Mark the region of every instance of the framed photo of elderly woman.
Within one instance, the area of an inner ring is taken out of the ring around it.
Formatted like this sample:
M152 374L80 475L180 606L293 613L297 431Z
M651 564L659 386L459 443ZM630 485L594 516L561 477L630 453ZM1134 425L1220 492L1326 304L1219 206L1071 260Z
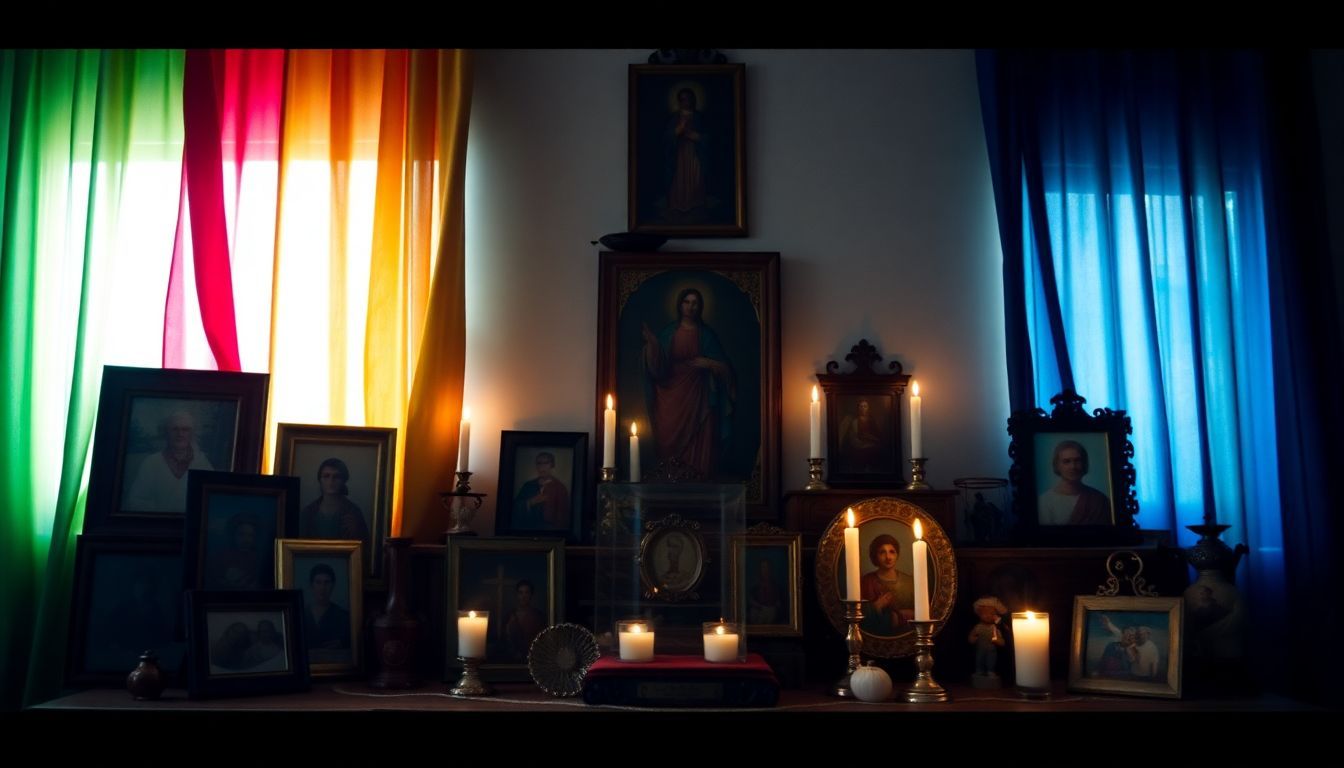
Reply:
M777 508L780 446L779 253L706 253L642 254L603 252L600 256L598 364L595 422L595 455L603 455L605 396L613 394L617 421L615 457L618 477L630 477L630 433L632 422L638 425L640 476L644 483L691 481L744 484L748 517L765 518Z
M299 483L298 539L355 540L363 544L363 572L366 583L375 586L382 580L382 544L390 529L390 498L395 464L396 432L395 428L334 426L282 423L277 426L275 474L296 476Z
M1014 461L1009 477L1014 489L1014 505L1019 527L1019 538L1025 543L1045 545L1119 545L1139 543L1140 539L1134 520L1138 506L1134 490L1133 446L1127 436L1133 431L1126 412L1100 408L1089 414L1082 408L1085 399L1067 391L1052 398L1053 412L1048 415L1041 409L1016 413L1009 419L1010 455Z
M917 537L925 543L929 618L945 622L956 600L958 577L951 540L932 516L921 507L899 498L881 497L862 500L839 513L819 539L815 564L818 601L831 624L841 635L846 631L845 602L852 595L862 601L863 652L867 655L889 658L913 655L915 651L915 601L914 576L916 568L912 558ZM850 525L847 512L853 510L853 526L858 529L858 557L859 583L856 589L848 583L845 531Z

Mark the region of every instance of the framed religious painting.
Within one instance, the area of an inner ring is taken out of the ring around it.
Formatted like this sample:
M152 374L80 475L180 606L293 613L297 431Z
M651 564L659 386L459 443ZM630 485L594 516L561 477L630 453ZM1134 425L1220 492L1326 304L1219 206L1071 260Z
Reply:
M187 685L190 699L307 691L311 685L302 614L302 593L298 590L276 590L253 592L189 590L186 594L189 654Z
M745 64L646 64L629 66L628 169L628 230L669 236L746 237Z
M798 637L802 635L802 583L801 534L787 532L763 522L753 526L744 534L733 536L730 556L733 561L729 570L733 605L744 605L746 629L748 636Z
M187 475L190 470L246 472L258 472L267 400L268 374L105 366L96 425L84 533L181 533L187 505Z
M848 519L847 510L841 510L819 539L816 555L816 586L820 604L831 625L843 635L846 631L845 602L852 595L862 601L863 618L861 624L864 654L884 658L908 656L915 654L915 574L917 569L913 560L917 538L925 542L929 618L939 621L935 631L944 626L957 598L958 574L951 539L924 508L897 498L878 497L852 504L853 520ZM844 532L850 525L858 529L858 550L855 560L859 576L857 590L849 582Z
M581 544L585 532L583 526L590 507L589 486L592 476L588 469L588 434L580 432L505 431L501 435L501 444L495 525L495 534L507 536L563 536L569 544Z
M1011 440L1009 455L1014 460L1008 477L1014 489L1014 511L1023 543L1043 545L1133 545L1142 541L1134 520L1139 508L1134 490L1135 470L1131 461L1135 451L1128 437L1133 431L1126 412L1099 407L1090 414L1082 408L1086 400L1069 390L1050 398L1054 409L1048 416L1042 409L1012 414L1007 425Z
M875 367L883 359L866 339L861 339L844 359L854 366L853 371L839 372L840 364L833 360L827 363L825 372L816 376L825 395L827 431L827 483L835 487L905 487L902 463L901 432L902 395L910 379L899 362L890 361L883 372Z
M361 673L363 666L362 642L363 612L362 543L357 541L291 539L277 539L275 545L277 588L302 591L304 635L311 677L335 677Z
M1075 596L1071 637L1068 688L1073 691L1109 693L1164 698L1180 698L1182 694L1183 599L1179 597L1107 596Z
M773 517L778 501L780 448L779 253L706 253L642 254L600 253L596 434L600 435L597 456L604 452L604 410L607 395L613 395L617 421L615 455L618 477L630 477L629 438L632 422L638 424L640 476L643 482L695 481L744 484L749 517Z
M298 523L298 479L290 476L253 475L193 470L189 473L188 492L189 512L186 517L183 551L182 589L225 590L270 590L275 588L275 543L277 539L296 538Z
M296 476L299 480L298 539L357 540L363 544L363 573L365 581L375 585L381 583L383 542L390 530L391 502L397 437L395 428L333 426L280 423L277 429L275 474Z

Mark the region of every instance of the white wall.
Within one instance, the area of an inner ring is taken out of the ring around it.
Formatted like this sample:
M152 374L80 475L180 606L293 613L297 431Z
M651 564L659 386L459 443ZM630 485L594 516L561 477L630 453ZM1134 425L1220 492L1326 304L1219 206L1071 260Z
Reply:
M944 489L959 475L1007 476L1007 406L1001 258L972 51L760 51L726 51L730 61L747 63L749 238L669 241L662 251L725 250L780 251L782 263L783 492L806 483L807 397L815 374L864 337L919 380L924 393L924 436L930 482ZM467 403L473 408L473 484L494 511L500 429L592 431L596 395L597 236L626 228L627 64L646 60L645 51L478 51L467 167ZM490 531L490 513L477 526Z

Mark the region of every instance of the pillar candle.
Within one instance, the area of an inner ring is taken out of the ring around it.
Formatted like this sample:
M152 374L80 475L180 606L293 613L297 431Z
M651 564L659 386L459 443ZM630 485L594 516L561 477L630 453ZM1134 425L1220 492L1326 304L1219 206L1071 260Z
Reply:
M458 656L466 658L485 658L486 650L488 619L488 612L469 611L464 615L460 615L458 619Z
M603 467L615 467L615 434L616 416L614 408L614 400L612 395L608 395L606 399L606 409L604 413L604 432L603 442L604 450Z
M468 472L469 460L470 428L470 418L471 414L469 408L464 407L460 426L459 446L457 472Z
M927 566L928 562L927 551L928 545L922 538L922 526L919 519L915 519L913 527L915 539L912 548L912 555L914 566L914 601L915 621L929 621L929 603Z
M640 460L639 441L637 433L637 423L632 421L629 452L630 460L630 482L635 483L640 482L641 475L640 464Z
M654 649L655 633L647 630L644 625L637 624L630 627L628 631L619 631L619 658L623 661L652 661L654 657Z
M1042 689L1049 687L1049 621L1047 613L1036 613L1028 611L1012 614L1014 653L1016 665L1016 683L1019 687Z
M809 458L822 458L820 426L821 422L819 397L818 388L814 385L811 392L810 415L810 441Z
M912 395L910 402L911 458L924 458L922 446L922 399L920 395L920 388L916 380L912 386Z
M845 556L846 560L846 599L852 601L861 600L860 579L859 531L855 526L855 518L852 508L847 508L847 520L848 526L844 531Z
M725 625L719 624L710 632L703 633L705 661L714 662L734 662L738 660L739 642L739 635L734 632L730 632Z

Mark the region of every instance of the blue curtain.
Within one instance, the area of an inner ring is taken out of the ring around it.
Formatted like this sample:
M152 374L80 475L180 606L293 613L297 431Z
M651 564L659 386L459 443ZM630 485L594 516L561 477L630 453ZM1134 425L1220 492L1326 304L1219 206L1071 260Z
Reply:
M1247 543L1252 551L1238 572L1259 626L1276 626L1284 618L1285 572L1275 403L1281 379L1272 320L1266 190L1268 93L1263 56L1253 52L985 52L978 55L982 105L1003 245L1010 398L1014 411L1044 405L1059 390L1072 387L1095 407L1123 408L1132 417L1140 527L1176 530L1179 545L1190 546L1198 537L1184 528L1210 515L1231 526L1222 539Z

